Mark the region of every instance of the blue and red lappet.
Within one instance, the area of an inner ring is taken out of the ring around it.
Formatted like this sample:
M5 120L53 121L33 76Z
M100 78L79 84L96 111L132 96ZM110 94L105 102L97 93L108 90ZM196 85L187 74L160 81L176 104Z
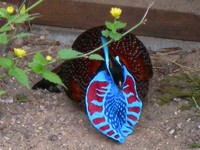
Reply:
M85 98L87 114L92 125L99 131L105 135L121 143L124 143L127 136L133 132L134 128L140 117L142 108L142 102L138 96L136 88L136 83L133 77L129 72L125 66L121 64L120 60L118 56L115 57L116 61L119 63L123 70L124 81L122 84L122 89L120 89L115 83L113 79L112 74L109 67L109 51L108 46L104 46L103 48L105 61L106 65L106 70L103 70L97 73L91 81L87 89ZM101 39L102 45L106 43L106 39L102 36Z

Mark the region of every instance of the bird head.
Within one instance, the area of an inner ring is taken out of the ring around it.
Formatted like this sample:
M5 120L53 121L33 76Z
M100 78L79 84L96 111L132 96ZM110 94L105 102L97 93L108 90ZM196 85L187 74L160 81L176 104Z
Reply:
M124 65L120 61L120 56L113 56L109 54L109 49L107 45L103 47L105 61L105 65L104 69L100 70L96 74L90 82L87 88L85 99L87 115L88 115L90 121L95 128L105 135L121 143L124 143L127 136L132 133L135 125L138 121L140 117L142 107L142 103L137 93L135 80ZM105 38L101 36L101 42L103 46L107 42Z
M110 76L115 84L119 89L120 90L122 90L122 84L124 81L124 70L122 65L118 56L115 57L109 54L109 51L108 46L105 46L103 49L104 52L105 64L108 75L109 76ZM102 37L101 38L102 44L105 44L106 43L106 39Z

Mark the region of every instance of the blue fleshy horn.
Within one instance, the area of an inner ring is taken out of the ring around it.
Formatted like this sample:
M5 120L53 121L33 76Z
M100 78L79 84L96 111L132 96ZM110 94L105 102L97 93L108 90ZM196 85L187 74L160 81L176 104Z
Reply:
M109 62L109 50L108 45L107 45L103 47L104 54L106 66L108 71L111 76L112 76L111 71L110 73ZM101 36L101 41L103 46L107 41L105 38Z

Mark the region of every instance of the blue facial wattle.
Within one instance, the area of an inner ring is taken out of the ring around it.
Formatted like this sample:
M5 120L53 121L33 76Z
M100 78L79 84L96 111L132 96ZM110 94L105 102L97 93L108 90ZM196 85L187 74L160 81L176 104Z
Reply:
M128 71L126 67L120 63L120 58L116 56L116 59L121 66L123 70L124 81L122 84L123 86L121 91L115 83L114 83L112 75L109 70L109 56L108 47L105 45L104 50L105 60L107 69L98 72L95 76L90 82L87 89L85 98L87 115L88 115L90 121L95 128L105 135L121 143L125 143L125 138L133 132L135 124L137 123L140 117L141 112L142 108L142 103L138 96L136 89L136 84L134 79L132 75ZM102 44L106 43L105 38L101 38Z

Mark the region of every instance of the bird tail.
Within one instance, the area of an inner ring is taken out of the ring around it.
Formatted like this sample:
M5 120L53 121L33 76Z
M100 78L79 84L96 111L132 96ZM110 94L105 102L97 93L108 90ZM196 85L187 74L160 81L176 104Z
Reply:
M34 90L41 89L45 90L45 89L53 93L60 93L61 91L61 86L59 86L59 85L49 81L43 78L44 79L42 79L35 84L32 88ZM58 66L51 71L55 73L60 76L61 75L59 75L62 67L62 64Z
M32 88L33 90L42 89L44 90L45 89L53 93L57 93L61 92L61 87L60 89L59 85L56 84L49 81L45 79L43 79L41 80L35 84Z

